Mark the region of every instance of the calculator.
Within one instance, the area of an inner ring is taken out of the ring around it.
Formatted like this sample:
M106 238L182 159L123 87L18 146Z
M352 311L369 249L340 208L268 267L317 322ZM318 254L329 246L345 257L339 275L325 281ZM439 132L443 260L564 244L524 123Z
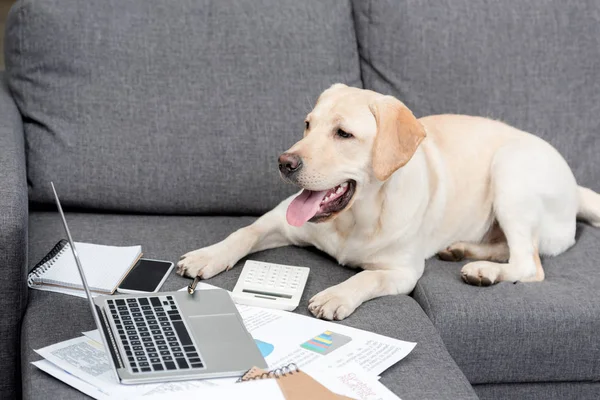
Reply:
M248 260L244 266L242 272L232 293L235 303L291 311L297 307L306 284L310 269L305 267L291 266Z

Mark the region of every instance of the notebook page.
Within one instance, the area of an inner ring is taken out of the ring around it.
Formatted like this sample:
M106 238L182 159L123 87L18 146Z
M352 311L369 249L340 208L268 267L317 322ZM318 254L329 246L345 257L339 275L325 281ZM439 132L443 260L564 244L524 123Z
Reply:
M116 246L107 246L94 244L74 242L88 283L92 290L106 292L112 292L128 271L141 253L141 246L130 246L126 247ZM50 284L56 284L64 286L82 288L81 279L78 272L74 257L69 245L67 245L56 261L40 278L41 283Z

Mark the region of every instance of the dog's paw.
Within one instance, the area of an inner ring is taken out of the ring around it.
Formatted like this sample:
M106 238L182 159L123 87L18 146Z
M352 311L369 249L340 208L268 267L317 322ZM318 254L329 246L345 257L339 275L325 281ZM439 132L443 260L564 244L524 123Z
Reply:
M329 288L319 293L310 299L308 307L309 310L315 317L328 320L343 320L353 312L360 304L353 300L353 295L338 285Z
M207 279L212 277L223 271L231 268L236 261L232 260L228 257L228 252L223 250L218 244L186 253L180 259L177 264L177 273L182 276L186 276L192 278L199 276L203 279Z
M461 278L467 283L477 286L489 286L498 282L502 270L500 265L496 263L485 261L477 261L466 264L461 271Z
M465 257L465 252L464 245L458 243L448 247L444 250L438 252L438 256L441 260L448 261L462 261Z

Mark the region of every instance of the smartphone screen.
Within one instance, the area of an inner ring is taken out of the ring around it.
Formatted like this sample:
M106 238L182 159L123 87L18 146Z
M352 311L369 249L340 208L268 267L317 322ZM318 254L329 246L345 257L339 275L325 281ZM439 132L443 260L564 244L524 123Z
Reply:
M119 289L129 290L139 292L153 292L157 290L163 281L163 279L170 271L173 266L173 263L164 261L144 259L140 259L123 281L119 287Z

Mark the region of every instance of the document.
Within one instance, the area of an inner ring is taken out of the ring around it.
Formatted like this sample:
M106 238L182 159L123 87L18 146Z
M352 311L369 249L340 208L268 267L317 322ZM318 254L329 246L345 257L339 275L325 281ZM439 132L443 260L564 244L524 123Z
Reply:
M289 312L243 305L237 305L246 327L254 338L269 367L274 369L294 362L301 369L310 366L340 368L350 363L356 363L365 371L375 377L408 355L417 344L387 337L373 333L310 317L303 316Z
M417 344L413 342L408 342L349 327L332 322L304 316L285 311L237 304L236 305L246 327L254 338L270 369L294 363L299 367L304 368L310 365L339 368L354 361L362 369L375 377L408 355ZM198 290L216 289L217 287L204 283L198 286ZM187 287L179 290L187 290Z
M140 400L174 400L191 399L214 400L236 399L253 400L286 400L275 379L265 379L263 380L257 380L223 386L204 388L200 389L196 388L190 388L176 393L172 392L164 392L154 391L137 398Z
M95 329L97 330L85 331L87 332L82 332L83 335L99 343L102 343L102 339L100 335L99 330Z
M170 393L193 389L197 390L202 388L228 385L234 383L238 378L209 379L155 384L127 385L120 384L112 369L102 344L86 336L82 336L37 350L35 351L46 359L32 364L96 399L110 398L123 399L128 399L147 394L156 393ZM65 374L70 375L75 379L65 380ZM50 368L44 361L52 364L56 368ZM88 386L94 387L96 391L91 390ZM79 385L70 384L76 382Z
M310 317L303 316L289 312L243 305L236 305L246 327L255 340L270 369L276 368L292 363L303 369L341 368L348 364L357 364L361 369L375 378L387 369L408 355L417 343L398 340L373 333ZM84 335L100 340L97 331L84 332Z
M157 384L133 385L121 385L117 380L104 349L103 345L86 337L80 337L42 348L35 351L57 367L101 391L106 396L113 398L125 399L139 396L150 391L155 388Z
M191 394L196 398L200 395L202 399L211 400L234 399L263 400L285 400L275 380L262 380L243 383L244 385L208 386L198 384L198 381L178 382L159 385L155 388L135 398L146 400L166 400L175 399L179 400L184 399L186 394ZM68 373L45 359L31 363L35 366L85 394L98 400L117 399L132 399L126 394L109 394Z
M328 368L322 369L308 368L304 371L316 380L335 393L359 400L401 400L397 396L378 381L378 377L372 375L361 368L358 364L351 362L340 368Z
M257 346L271 370L291 363L308 372L316 372L314 377L332 390L341 390L350 397L381 400L394 399L377 380L379 374L409 354L416 344L387 337L327 321L283 311L243 305L237 305L246 327L254 338ZM106 355L98 330L84 332L83 336L36 350L45 360L33 363L39 368L91 396L98 399L110 398L127 399L143 396L164 396L191 391L204 394L206 390L232 386L237 378L208 379L157 384L123 385L119 383ZM212 289L216 287L201 283L196 290ZM360 390L361 398L356 393L351 394L348 390Z
M305 371L314 379L335 393L359 400L401 400L396 395L382 385L377 379L361 369L357 364L351 363L340 369L315 370L311 372ZM188 398L217 399L283 400L284 398L276 379L264 379L262 380L251 381L220 387L198 389L193 388L175 393L150 393L137 399L143 400L164 400Z
M72 375L46 360L39 360L41 361L32 362L33 365L67 384L76 389L89 396L99 400L110 399L111 397L103 391Z

